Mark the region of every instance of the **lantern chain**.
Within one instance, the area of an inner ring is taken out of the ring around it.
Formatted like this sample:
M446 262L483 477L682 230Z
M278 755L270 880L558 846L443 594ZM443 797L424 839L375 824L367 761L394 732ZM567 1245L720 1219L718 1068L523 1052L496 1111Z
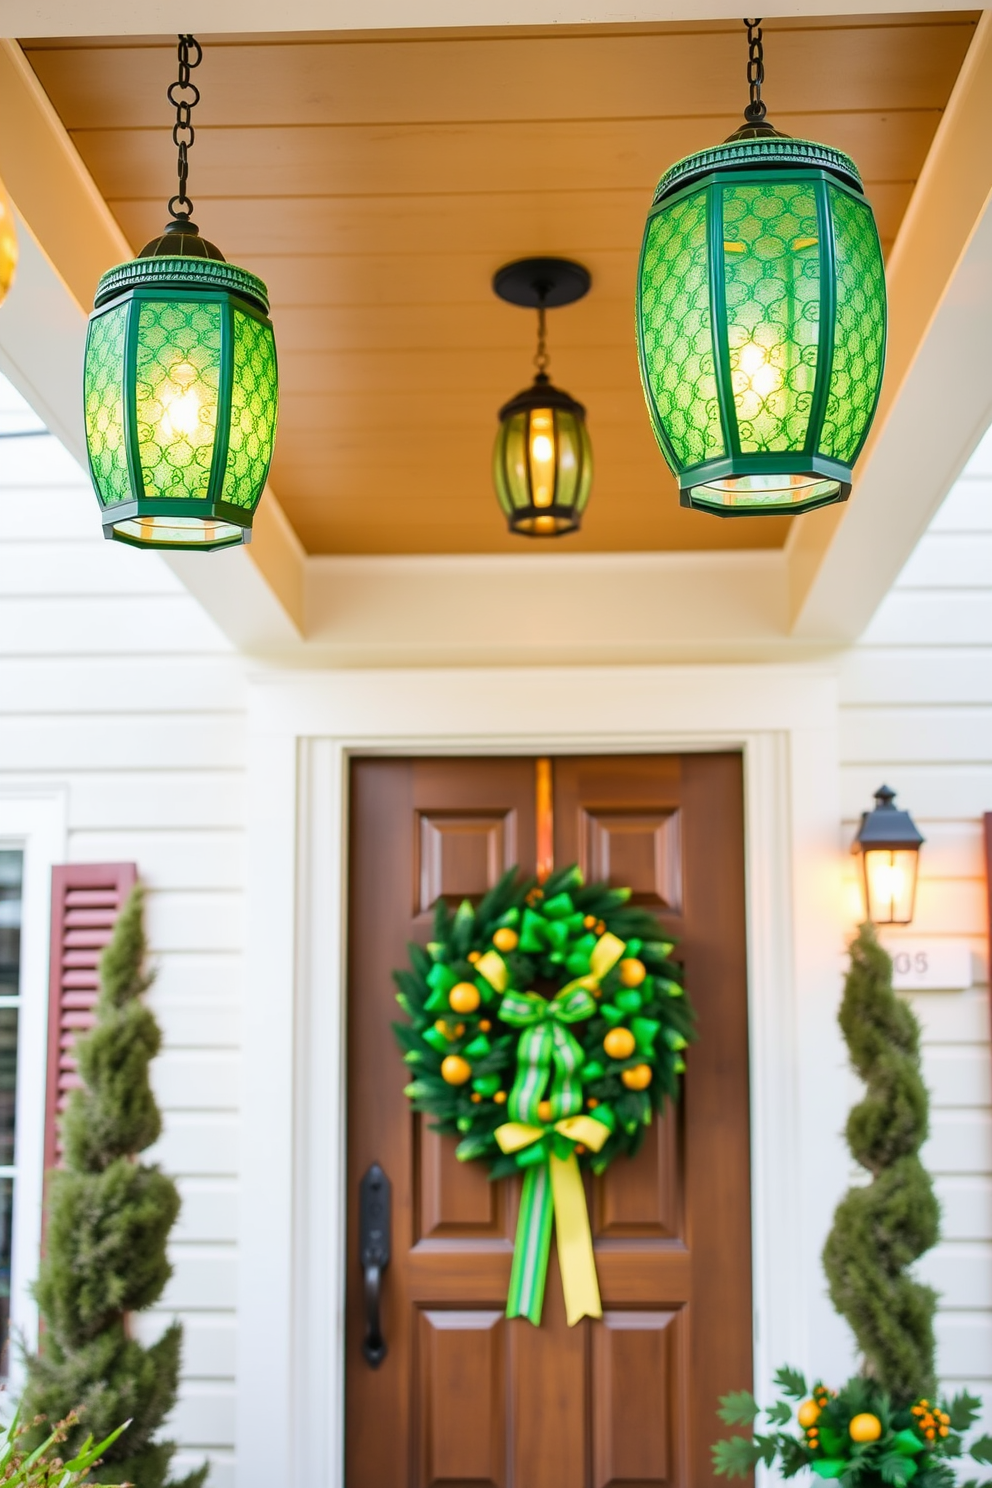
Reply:
M744 18L744 23L747 28L749 53L748 57L747 76L749 88L749 102L744 111L745 119L750 123L761 123L766 117L767 109L761 97L761 88L764 81L763 49L761 23L761 18L748 19Z
M538 326L537 347L533 365L537 368L537 378L547 380L547 369L550 359L547 347L546 328L546 310L543 302L538 305Z
M190 76L191 70L200 64L202 57L201 47L194 36L179 34L178 39L178 77L168 88L168 99L176 110L176 121L173 127L172 136L178 152L178 192L170 200L168 209L173 219L180 222L190 220L194 205L186 191L188 175L188 150L194 144L195 133L192 121L192 109L199 102L200 93Z

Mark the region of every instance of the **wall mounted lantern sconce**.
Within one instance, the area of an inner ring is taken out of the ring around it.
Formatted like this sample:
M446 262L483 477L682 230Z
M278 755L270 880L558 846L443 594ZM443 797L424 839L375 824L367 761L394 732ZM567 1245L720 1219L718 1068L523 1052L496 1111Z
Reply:
M884 267L875 219L854 162L835 148L783 135L768 123L760 89L764 76L760 19L748 26L750 100L744 111L745 123L726 142L683 159L661 177L647 221L640 260L636 312L641 379L655 436L680 486L680 504L726 516L800 513L848 498L853 468L872 424L882 380L886 327Z
M876 808L863 814L858 832L852 845L852 853L860 854L867 919L877 925L908 925L913 918L920 848L925 840L908 812L895 808L895 793L884 784L875 794Z
M530 258L509 263L497 272L492 283L495 294L513 305L538 310L538 333L534 383L499 409L500 424L494 451L494 481L498 499L512 532L533 537L552 537L578 530L590 493L592 478L592 454L583 405L552 384L547 374L546 311L575 302L588 292L592 280L584 266L559 258Z
M84 371L84 412L90 472L101 507L105 536L140 548L210 550L249 542L252 519L267 478L275 437L278 392L276 353L265 284L254 275L226 261L218 248L199 235L187 194L188 150L195 137L190 114L200 95L189 74L201 61L201 48L192 35L179 36L179 76L167 91L177 115L172 135L178 149L178 192L168 204L172 220L136 259L108 270L99 282L88 330Z

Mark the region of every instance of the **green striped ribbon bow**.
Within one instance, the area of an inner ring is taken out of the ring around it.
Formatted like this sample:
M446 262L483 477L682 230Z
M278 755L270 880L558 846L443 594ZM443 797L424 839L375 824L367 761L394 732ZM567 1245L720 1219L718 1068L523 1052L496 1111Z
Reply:
M582 1047L566 1026L589 1018L596 1011L596 1004L588 989L573 986L564 989L550 1002L534 992L507 991L500 1007L500 1019L513 1026L522 1028L517 1051L517 1073L508 1101L508 1113L513 1121L531 1123L539 1119L538 1107L551 1080L548 1096L553 1121L579 1113L583 1103L580 1073L584 1058Z

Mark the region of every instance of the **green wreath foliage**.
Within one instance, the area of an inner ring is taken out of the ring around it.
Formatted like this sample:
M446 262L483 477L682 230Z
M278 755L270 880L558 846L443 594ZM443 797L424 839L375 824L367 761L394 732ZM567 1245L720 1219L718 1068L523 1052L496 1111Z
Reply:
M624 942L623 955L593 987L590 1015L570 1024L568 1032L582 1049L575 1078L581 1085L582 1111L609 1126L610 1135L597 1153L576 1148L580 1163L598 1174L619 1154L635 1154L654 1115L678 1095L686 1047L695 1039L695 1019L673 951L675 945L653 914L630 904L631 890L586 883L576 865L552 874L542 885L510 869L476 907L466 899L453 914L442 900L437 906L433 938L426 947L409 945L410 968L394 972L398 1002L408 1021L392 1025L413 1079L404 1089L414 1109L432 1118L434 1128L459 1139L458 1158L486 1160L494 1179L518 1171L517 1157L501 1153L494 1133L509 1120L508 1099L517 1075L521 1028L500 1016L508 994L537 993L549 1000L583 978L589 986L595 948L605 934ZM500 991L479 970L480 960L515 938L513 948L498 953L505 970L505 984ZM604 1048L604 1037L620 1026L636 1036L636 1047L628 1057L612 1058ZM454 1011L449 1000L453 988L468 983L478 991L478 1007L470 1012ZM628 1089L623 1073L647 1065L651 1077L646 1089ZM640 962L644 977L637 986L626 985L622 964ZM461 1083L452 1083L441 1074L444 1060L456 1058Z

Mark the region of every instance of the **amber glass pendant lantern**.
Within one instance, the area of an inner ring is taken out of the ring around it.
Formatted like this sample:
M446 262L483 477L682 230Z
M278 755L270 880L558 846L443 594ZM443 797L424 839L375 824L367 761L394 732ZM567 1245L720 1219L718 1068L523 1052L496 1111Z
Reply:
M743 125L727 141L678 162L661 177L647 222L641 251L636 311L640 371L651 423L665 459L679 480L681 504L727 516L797 513L845 500L851 491L852 471L874 418L882 380L886 332L886 300L883 261L874 216L853 161L835 148L783 135L768 123L760 89L764 76L760 20L748 25L750 98Z
M538 310L537 372L533 384L506 403L499 411L499 427L494 450L494 480L497 496L511 532L532 537L554 537L578 530L592 486L592 454L583 405L552 384L547 374L546 310L575 302L587 293L592 279L583 265L561 259L535 258L516 261L499 270L492 281L495 293L511 304Z
M88 329L84 371L84 413L90 472L101 507L105 536L140 548L210 550L250 542L252 518L266 481L273 450L277 412L277 363L265 284L254 275L226 261L219 249L199 235L187 193L187 152L195 137L190 114L200 95L189 74L201 61L201 49L193 36L179 36L179 75L167 93L177 112L173 135L179 154L179 189L168 205L172 221L134 260L109 270L100 280Z

